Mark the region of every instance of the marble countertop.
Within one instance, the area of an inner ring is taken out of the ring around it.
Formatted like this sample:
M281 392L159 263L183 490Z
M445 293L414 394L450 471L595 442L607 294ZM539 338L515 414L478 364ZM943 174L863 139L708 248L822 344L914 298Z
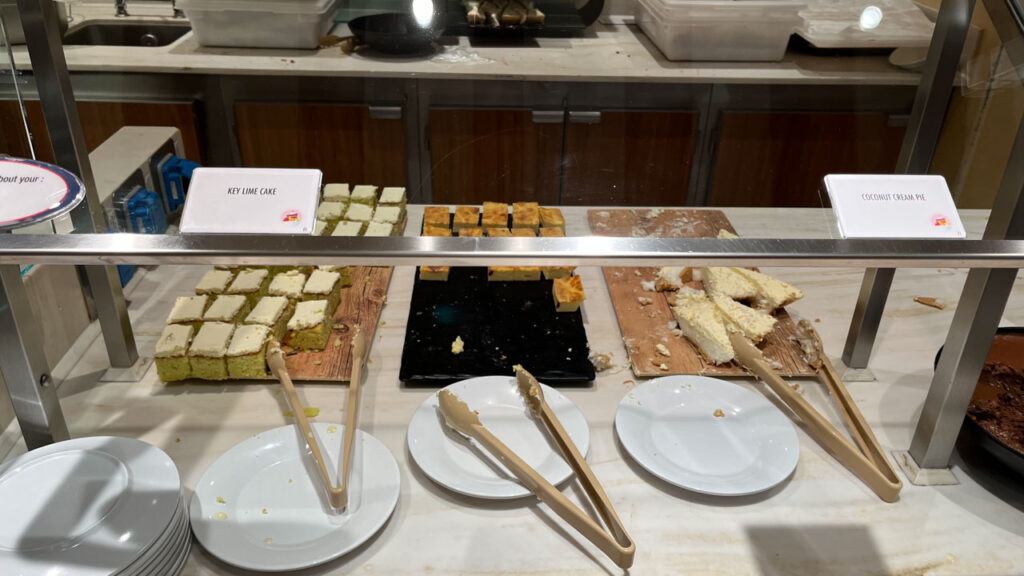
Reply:
M954 455L958 485L934 487L905 486L898 503L884 504L799 427L800 463L791 479L765 494L733 498L703 496L670 486L642 470L624 452L614 433L613 420L618 402L639 380L621 366L601 373L591 387L562 389L580 408L591 426L592 444L588 459L638 547L632 575L667 574L799 574L1000 575L1024 573L1024 499L1018 481ZM412 462L406 447L406 428L415 410L433 391L404 387L397 378L415 268L396 268L372 349L362 394L360 428L382 440L399 462L402 486L397 510L379 535L353 553L302 575L518 574L559 575L622 573L594 547L581 539L543 505L528 500L496 503L461 497L431 482ZM119 435L140 438L165 450L177 464L189 492L207 467L230 447L261 431L289 423L276 385L223 383L163 385L152 368L136 383L98 382L108 363L95 322L54 372L72 435ZM917 269L897 272L872 363L877 382L849 382L849 390L886 450L907 448L932 375L932 360L948 329L967 272L963 270ZM788 308L794 314L813 319L833 357L841 350L863 271L856 269L774 268L767 271L803 288L807 297ZM150 354L173 297L190 291L206 267L169 266L142 271L129 286L130 312L142 355ZM741 236L790 236L797 221L801 237L829 237L831 221L825 210L791 210L725 209ZM588 296L582 310L591 348L625 364L625 351L600 269L579 269ZM341 422L346 393L343 385L299 385L304 404L321 408L317 422ZM184 572L188 576L244 573L216 561L197 544ZM805 379L799 391L842 429L822 384ZM1024 325L1024 283L1017 283L1004 315L1003 324ZM25 451L15 423L0 438L0 457ZM565 208L569 235L588 234L583 208ZM962 217L971 237L980 237L987 213L965 210ZM947 307L942 311L913 302L915 296L934 296ZM409 234L417 227L423 209L410 205ZM577 502L582 491L571 482L562 491ZM736 379L742 386L758 389L751 379Z
M732 83L834 85L917 85L921 75L890 65L885 55L851 56L822 56L791 52L780 62L748 63L716 62L675 62L667 60L637 27L594 24L582 38L542 38L526 45L513 47L477 46L466 37L448 38L440 56L461 58L420 57L416 58L382 58L360 52L346 56L338 47L314 50L208 48L199 46L192 32L165 47L65 46L65 56L72 72L183 73L197 74L324 76L342 77L562 81L668 83ZM73 3L71 29L89 22L121 23L127 20L171 21L167 3L129 3L130 18L116 20L112 3ZM13 47L16 65L24 70L31 67L26 46ZM348 34L344 23L332 32L341 35Z

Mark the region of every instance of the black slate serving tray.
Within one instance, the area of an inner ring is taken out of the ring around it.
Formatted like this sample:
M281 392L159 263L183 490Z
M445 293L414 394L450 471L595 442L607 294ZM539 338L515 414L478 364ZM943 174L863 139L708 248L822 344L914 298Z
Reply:
M400 370L400 380L411 385L442 386L471 377L513 374L512 365L521 364L540 381L553 386L585 385L595 378L595 370L589 359L589 350L581 313L555 313L550 280L522 282L488 282L486 267L452 267L448 282L420 281L417 274L413 290ZM465 344L464 352L456 356L450 350L455 337L461 337Z

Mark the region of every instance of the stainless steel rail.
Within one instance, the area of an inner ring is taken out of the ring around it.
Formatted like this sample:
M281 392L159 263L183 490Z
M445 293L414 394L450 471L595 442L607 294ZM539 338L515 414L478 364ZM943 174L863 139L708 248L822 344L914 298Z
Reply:
M976 0L946 0L941 4L910 120L897 163L896 174L928 174L943 126L949 101L966 40ZM894 268L880 267L867 270L865 274L842 356L843 363L852 368L867 368L895 272Z
M28 263L45 264L202 264L245 265L313 265L342 263L352 265L580 265L629 266L633 265L867 267L927 268L931 267L1003 269L1024 268L1024 240L851 240L829 239L680 239L601 237L549 238L456 238L410 237L368 238L213 235L164 236L124 234L77 234L73 235L6 235L0 238L0 264Z

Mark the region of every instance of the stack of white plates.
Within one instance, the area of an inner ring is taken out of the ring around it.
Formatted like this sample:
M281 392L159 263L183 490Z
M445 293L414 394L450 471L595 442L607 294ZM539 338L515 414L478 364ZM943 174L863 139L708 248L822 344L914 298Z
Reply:
M96 576L103 575L177 575L187 559L191 542L187 510L183 503L178 471L168 455L156 447L137 440L113 437L91 437L58 443L38 449L0 465L0 564L3 574Z

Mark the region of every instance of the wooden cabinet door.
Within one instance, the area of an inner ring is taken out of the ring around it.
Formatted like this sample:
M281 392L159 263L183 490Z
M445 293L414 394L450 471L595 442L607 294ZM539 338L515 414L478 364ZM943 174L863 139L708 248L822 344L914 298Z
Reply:
M570 121L567 128L562 203L572 205L631 205L676 206L685 204L696 141L697 113L677 111L603 111L597 123L579 123Z
M432 165L433 202L438 203L465 204L479 204L485 201L535 201L548 205L558 204L564 123L534 123L531 110L515 109L433 109L430 113L430 154Z
M178 128L181 132L186 156L190 159L202 162L203 158L199 144L199 132L197 127L195 102L138 102L80 101L77 105L87 149L91 152L121 128L125 126L169 126ZM0 127L6 138L0 138L0 151L23 157L29 156L27 139L24 134L16 101L3 101L0 105ZM54 162L54 156L40 101L26 101L26 110L37 156L41 161Z
M819 113L729 112L722 115L720 134L711 185L710 206L727 206L821 207L824 203L819 194L823 177L830 173L893 173L906 128L890 126L887 115L882 113Z
M243 165L248 167L317 168L323 171L325 182L342 182L354 185L369 184L384 186L405 186L407 169L403 123L401 119L372 119L367 106L308 103L238 103L235 107L238 140Z

